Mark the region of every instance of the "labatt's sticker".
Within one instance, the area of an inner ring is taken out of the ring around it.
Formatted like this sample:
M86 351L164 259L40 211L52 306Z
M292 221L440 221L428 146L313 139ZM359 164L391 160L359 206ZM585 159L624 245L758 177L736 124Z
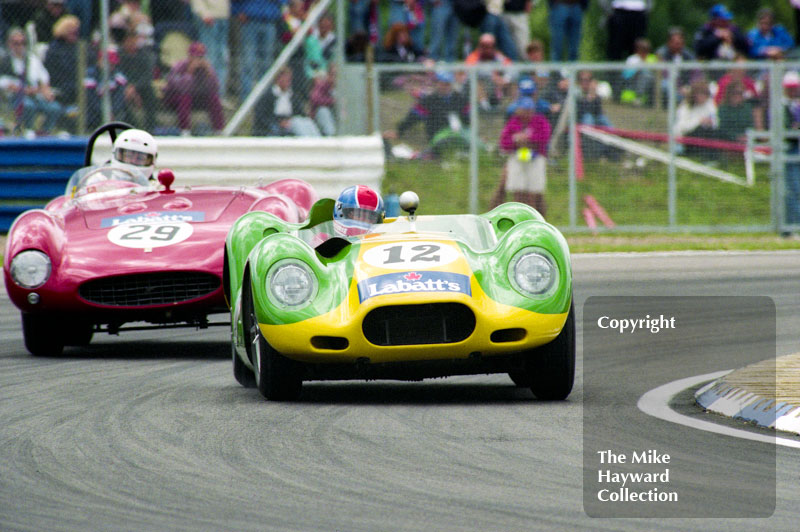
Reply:
M121 224L148 223L164 223L193 222L204 222L205 213L201 211L184 211L180 212L162 211L151 211L149 212L124 215L101 219L101 228L113 227Z
M368 278L358 283L359 302L362 302L373 297L384 295L420 292L439 292L471 294L471 290L468 276L461 274L434 271L426 272L411 272L392 273Z

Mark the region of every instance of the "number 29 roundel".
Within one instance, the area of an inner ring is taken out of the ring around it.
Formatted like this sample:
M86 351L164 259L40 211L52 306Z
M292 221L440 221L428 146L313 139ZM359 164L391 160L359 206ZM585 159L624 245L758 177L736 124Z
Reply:
M117 225L108 232L108 240L114 244L127 248L148 249L167 246L179 243L190 237L193 233L193 228L191 224L184 222L163 222L161 223L131 223Z
M423 269L436 268L450 263L458 259L461 254L452 246L438 242L418 241L410 241L380 245L366 251L363 256L363 260L369 265L380 268L401 270L410 269Z

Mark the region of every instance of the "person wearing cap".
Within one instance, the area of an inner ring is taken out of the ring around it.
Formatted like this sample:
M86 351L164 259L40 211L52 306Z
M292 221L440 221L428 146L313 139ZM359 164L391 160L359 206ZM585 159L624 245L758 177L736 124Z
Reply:
M715 4L709 12L710 20L697 31L694 40L694 48L698 59L717 60L733 60L736 56L737 52L745 55L749 54L749 44L747 38L738 26L732 23L733 15L724 4Z
M36 54L28 52L25 34L21 29L15 28L8 32L6 43L8 54L0 59L0 89L6 96L14 112L18 130L24 129L25 136L32 137L36 135L34 129L36 117L42 113L45 118L43 125L43 130L50 133L64 112L63 106L56 100L55 94L50 85L50 75Z
M775 15L773 10L769 8L763 8L758 11L756 19L758 24L748 32L747 36L750 47L750 57L757 59L763 59L780 58L794 46L794 40L789 32L781 25L775 23Z
M546 154L551 132L550 124L544 116L536 112L536 104L532 98L523 95L516 103L516 110L503 127L499 141L499 149L507 155L505 167L505 190L512 193L514 201L528 204L538 210L542 215L546 215L546 205L544 195L546 184Z
M533 78L526 76L522 76L517 83L517 94L518 98L513 101L506 109L506 116L509 117L515 113L521 98L526 97L533 99L535 103L537 112L547 115L550 111L550 105L547 101L541 100L536 97L537 91L537 85Z
M206 48L201 42L195 41L189 47L187 59L180 61L173 66L168 75L164 99L167 106L177 111L179 127L183 136L191 136L191 109L204 109L208 111L212 127L215 132L221 131L224 126L224 116L219 95L219 83L213 68L206 57Z
M455 77L451 71L437 71L434 76L434 91L418 99L418 100L399 124L396 131L389 131L384 134L385 138L392 140L403 135L414 126L419 123L423 123L426 137L429 144L428 152L435 156L440 154L445 145L454 142L468 142L466 125L468 124L469 108L468 96L464 92L454 89Z

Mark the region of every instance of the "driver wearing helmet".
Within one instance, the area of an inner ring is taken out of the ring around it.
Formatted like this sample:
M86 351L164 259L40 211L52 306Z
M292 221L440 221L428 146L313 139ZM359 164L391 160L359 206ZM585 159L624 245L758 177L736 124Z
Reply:
M121 133L114 142L111 162L111 166L125 167L128 166L134 166L149 179L153 178L153 173L158 153L157 146L154 137L145 131L137 129L128 129Z
M370 231L373 225L383 222L385 214L384 203L380 195L370 187L363 185L356 185L345 188L340 194L335 203L333 217L333 221L336 232L343 236L352 236L364 234Z

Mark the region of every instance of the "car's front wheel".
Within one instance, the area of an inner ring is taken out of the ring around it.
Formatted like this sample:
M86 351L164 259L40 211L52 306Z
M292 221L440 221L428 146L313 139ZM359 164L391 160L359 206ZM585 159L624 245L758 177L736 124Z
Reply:
M86 346L90 344L94 333L94 326L92 323L84 321L72 321L68 322L64 321L64 344L68 346Z
M27 350L34 356L56 356L62 353L65 343L61 320L62 319L56 316L27 313L21 313L22 321L24 341Z
M243 288L248 294L243 293L242 308L245 332L245 338L248 343L248 349L254 368L255 384L261 393L267 400L278 401L296 400L299 396L302 388L302 377L299 364L281 355L268 343L261 333L255 313L255 308L249 280L247 278L243 284Z
M571 305L567 319L559 335L551 342L527 352L524 367L508 374L517 386L529 387L537 398L543 400L562 400L567 398L573 388L575 368L575 318L574 306Z
M241 359L238 354L235 346L232 341L232 352L233 374L236 381L245 388L251 388L255 387L255 378L253 373L245 364Z

